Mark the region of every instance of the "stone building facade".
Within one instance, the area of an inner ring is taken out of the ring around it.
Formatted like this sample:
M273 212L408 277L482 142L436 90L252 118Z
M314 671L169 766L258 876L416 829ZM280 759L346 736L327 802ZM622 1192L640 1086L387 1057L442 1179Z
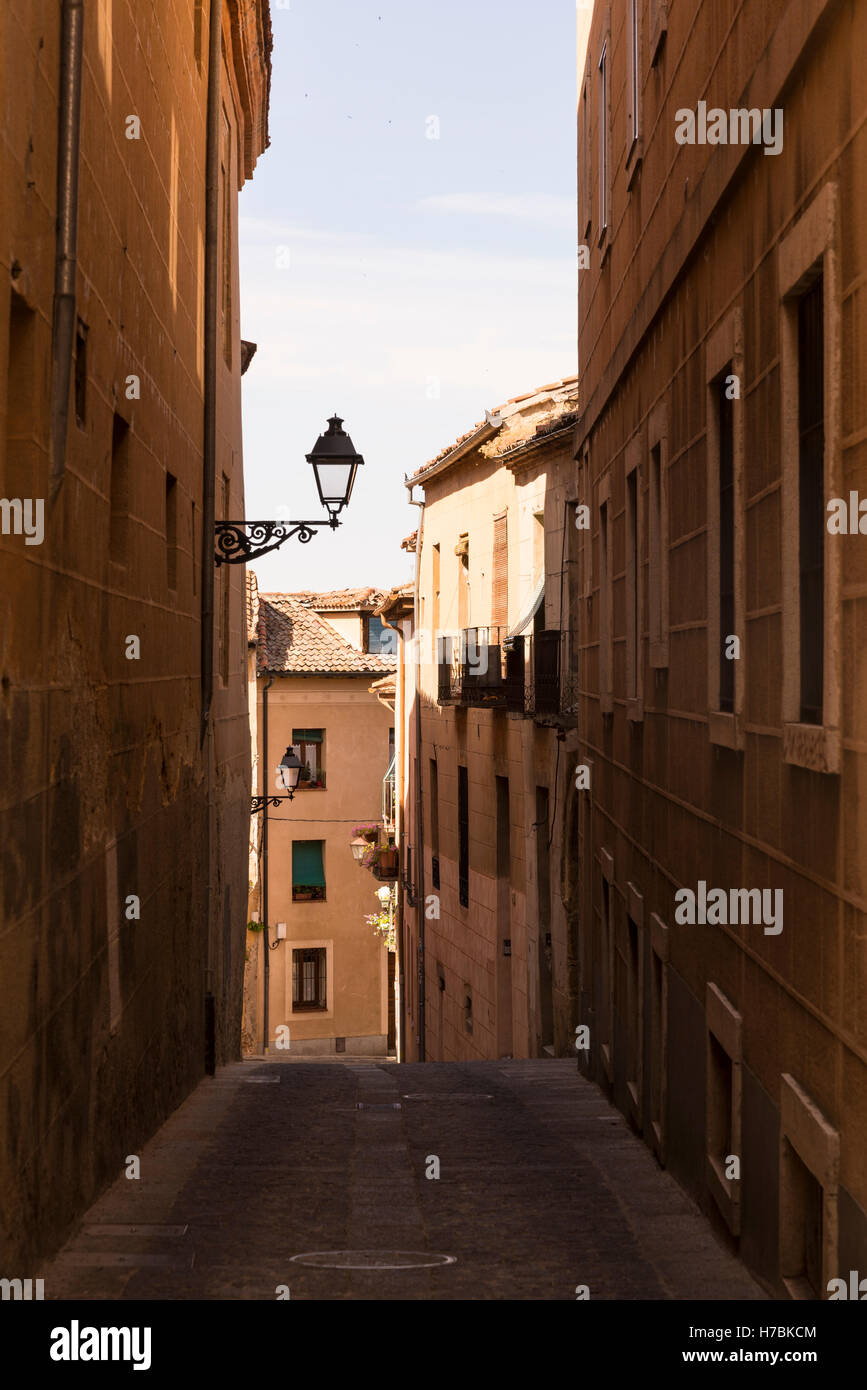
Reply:
M588 1049L578 1055L771 1291L781 1296L827 1297L828 1280L867 1265L867 720L867 539L853 518L867 493L867 183L867 96L857 63L867 48L867 8L828 0L688 5L596 3L578 92L580 419L575 431L575 504L588 507L588 529L578 531L569 620L581 630L581 692L575 769L586 767L590 789L573 791L564 808L573 831L581 1023L589 1028Z
M578 383L570 377L502 405L407 480L425 498L414 543L418 583L417 629L400 650L413 672L405 684L406 791L401 851L409 889L402 898L407 1060L451 1061L567 1053L577 1004L574 948L567 911L556 890L561 862L561 817L566 775L565 743L574 736L575 713L563 713L558 681L571 689L572 635L560 622L570 556L565 547L565 491L572 472L571 448Z
M271 37L268 0L229 0L211 15L208 3L152 6L117 0L41 5L9 0L0 14L4 101L0 217L4 331L0 337L0 510L0 796L3 808L0 847L0 1265L17 1274L52 1246L212 1065L238 1055L246 893L249 782L243 568L214 569L213 517L243 518L237 194L266 146ZM23 520L41 510L44 535L19 525L18 502Z
M393 702L378 698L376 684L393 680L396 667L395 638L373 614L383 592L369 588L328 593L262 594L255 598L256 670L257 796L285 794L274 773L286 751L292 747L304 766L293 799L258 811L256 873L251 893L245 995L245 1045L252 1054L262 1054L265 1042L265 979L268 975L268 1052L279 1055L359 1054L384 1055L395 1046L394 998L395 954L366 918L380 912L376 892L397 883L398 855L387 848L394 824L382 826L383 812L393 806L393 781L388 776L395 748ZM354 858L349 843L368 827L371 842L360 865Z

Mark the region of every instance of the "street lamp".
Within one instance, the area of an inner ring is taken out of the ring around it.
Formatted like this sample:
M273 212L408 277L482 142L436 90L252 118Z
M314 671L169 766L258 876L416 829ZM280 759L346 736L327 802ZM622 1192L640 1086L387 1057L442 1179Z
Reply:
M361 862L365 852L369 847L369 842L361 837L356 837L350 841L350 848L354 859L357 863Z
M251 813L255 814L266 806L278 806L284 801L292 801L303 765L291 746L287 749L276 770L281 784L288 795L277 795L255 796L251 798Z
M320 527L327 526L335 530L339 525L338 515L349 503L358 467L364 463L363 457L355 451L351 438L342 428L343 420L335 414L329 418L327 431L319 437L306 459L312 466L320 500L328 514L325 519L293 521L215 521L216 565L245 563L277 548L296 534L300 542L307 543Z
M342 428L343 420L335 414L328 420L329 430L319 437L311 452L306 457L313 468L321 503L336 523L336 516L350 500L358 465L364 461L355 451L350 437Z

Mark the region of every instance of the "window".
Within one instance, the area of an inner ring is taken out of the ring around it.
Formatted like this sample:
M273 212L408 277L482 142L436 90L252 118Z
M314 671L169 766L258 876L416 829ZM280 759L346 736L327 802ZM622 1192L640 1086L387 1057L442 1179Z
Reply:
M293 992L293 1010L325 1011L327 1007L326 968L326 948L306 948L292 950Z
M491 622L495 626L508 624L508 522L507 515L494 518L493 529L492 581Z
M780 289L780 374L782 510L782 693L783 757L787 762L825 773L839 772L842 698L842 563L840 539L826 532L826 499L844 495L842 467L842 317L840 297L838 192L835 183L826 183L778 246L778 277Z
M604 238L608 223L608 181L609 175L608 130L608 49L607 40L603 45L598 65L599 77L599 212L599 239L600 243Z
M734 547L733 404L724 377L716 382L719 452L718 482L719 550L719 596L718 709L722 712L734 713L735 663L726 653L729 637L735 633Z
M432 548L432 582L433 604L432 622L434 634L438 634L440 623L440 566L441 556L440 543L435 543Z
M460 536L456 551L458 558L458 626L462 629L466 628L469 623L469 541L467 533Z
M661 50L666 38L668 18L667 11L667 0L651 0L650 7L650 60L652 67L657 64Z
M87 382L87 352L88 326L79 318L76 325L74 373L74 402L76 422L80 428L84 428L86 424Z
M472 1034L473 1030L473 1010L472 987L468 982L464 982L464 1024L465 1030L468 1034Z
M203 58L204 0L195 0L194 19L194 56L199 74L201 74Z
M609 494L610 480L607 476L600 488L599 516L600 520L599 541L599 611L598 615L599 665L599 688L602 713L611 713L613 706L612 594L611 589L611 540L609 522Z
M366 650L368 653L381 654L395 653L397 635L394 629L386 626L381 617L371 615L366 622L367 636Z
M458 766L458 821L459 843L459 898L461 906L468 907L469 903L469 809L468 786L468 769L464 766Z
M706 404L707 508L706 576L708 729L710 742L733 749L744 747L743 719L745 678L745 518L743 490L744 430L744 368L742 311L736 306L708 337L705 352Z
M630 158L640 133L640 56L639 5L638 0L627 0L627 18L629 45L628 60L629 66L627 95L628 141L627 159Z
M652 412L648 428L649 456L648 519L648 588L649 656L650 666L655 669L668 667L669 625L668 523L666 465L667 467L667 413L665 405L661 404Z
M640 459L644 446L642 436L636 435L627 447L626 461L626 688L628 717L634 721L643 717L642 697L643 693L641 627L643 600L641 557L642 541L640 475Z
M302 764L297 790L324 789L326 785L324 762L324 730L299 728L292 731L292 744Z
M613 856L603 847L600 851L601 873L601 904L597 970L599 983L599 1033L600 1057L604 1074L610 1082L613 1078L612 1018L613 1014L613 914L612 888L614 868Z
M651 1139L652 1146L661 1163L665 1163L665 1129L667 1049L667 987L666 964L669 953L668 929L656 914L650 916L650 1064L649 1068Z
M583 236L585 240L590 237L592 222L592 200L591 169L592 163L588 95L589 76L583 84L581 104L581 125L583 137L582 153L583 157L583 166L580 171L581 196L583 211Z
M324 871L324 842L320 840L294 840L292 844L292 902L313 901L324 901L326 896L326 887Z
M821 724L823 711L824 565L825 510L824 489L824 381L823 282L820 275L798 301L798 444L800 652L800 718L802 723Z
M429 759L431 848L432 856L431 864L432 886L438 890L440 886L439 843L439 803L438 780L438 765L436 759Z
M129 451L129 428L127 422L116 412L113 417L111 459L109 556L113 563L123 565L127 562L130 496Z
M2 490L9 498L26 490L16 482L19 467L26 467L26 477L34 476L25 462L32 434L32 403L35 378L34 364L35 314L15 288L15 282L13 277L10 295L8 338L6 409L6 451Z
M814 1097L807 1094L790 1074L782 1074L780 1091L780 1201L779 1210L780 1274L791 1295L797 1298L825 1297L830 1279L839 1277L839 1191L840 1135L827 1120Z
M740 1230L741 1094L742 1016L714 983L708 983L706 989L707 1050L706 1055L706 1176L709 1189L731 1232L737 1236Z
M222 113L222 151L221 170L222 212L222 339L224 360L227 366L232 366L232 280L233 256L231 202L232 191L230 187L231 171L231 156L230 127L225 107Z
M551 927L551 870L549 836L550 814L548 787L537 786L535 796L535 855L537 910L537 963L539 983L539 1010L538 1023L539 1043L542 1048L554 1045L553 976L553 957ZM509 891L510 879L503 886Z
M177 479L167 471L165 481L165 521L167 582L169 590L177 590Z

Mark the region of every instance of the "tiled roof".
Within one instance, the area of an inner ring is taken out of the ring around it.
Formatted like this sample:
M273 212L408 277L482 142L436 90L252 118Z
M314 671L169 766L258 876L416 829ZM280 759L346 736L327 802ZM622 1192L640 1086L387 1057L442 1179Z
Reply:
M354 611L370 611L381 599L385 591L371 586L367 587L324 592L300 591L291 596L304 606L321 612Z
M335 632L327 622L295 595L272 593L259 595L257 667L259 671L271 671L284 674L344 676L365 675L383 675L396 670L396 655L359 652Z
M524 414L534 405L543 406L547 397L553 409L568 398L575 398L577 394L578 375L571 375L510 399L492 411L487 411L484 419L480 420L412 474L411 478L416 479L457 450L477 433L487 428L492 435L513 416ZM550 430L550 412L544 413ZM539 431L545 426L540 422Z
M374 611L375 615L382 616L399 605L408 603L412 606L414 599L414 581L410 580L403 584L394 587L385 593Z

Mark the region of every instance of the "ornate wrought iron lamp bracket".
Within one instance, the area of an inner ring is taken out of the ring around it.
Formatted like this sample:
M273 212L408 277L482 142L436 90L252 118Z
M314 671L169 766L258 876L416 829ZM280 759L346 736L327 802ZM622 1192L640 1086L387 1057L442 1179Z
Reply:
M292 793L287 795L259 796L251 797L251 815L263 810L266 805L270 806L277 807L284 801L292 801L294 798Z
M241 564L272 551L294 536L302 543L307 543L320 528L326 526L335 530L340 524L337 515L331 514L327 518L308 521L215 521L216 564Z

